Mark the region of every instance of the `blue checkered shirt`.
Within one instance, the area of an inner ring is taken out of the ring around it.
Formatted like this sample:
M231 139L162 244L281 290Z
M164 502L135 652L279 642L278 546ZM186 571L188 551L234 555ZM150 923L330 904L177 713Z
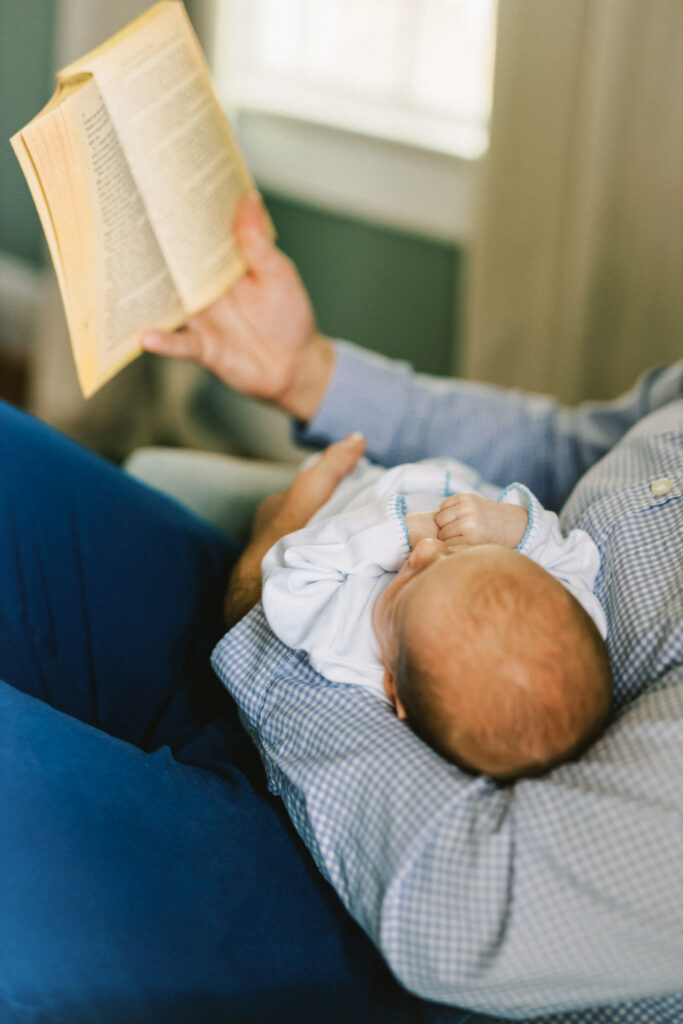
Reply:
M462 382L439 381L414 374L409 369L339 343L333 384L305 436L323 441L360 428L366 435L370 457L386 465L447 453L472 464L495 483L522 480L550 507L560 509L563 529L584 528L602 553L596 593L608 615L615 688L613 720L605 735L578 761L506 788L462 773L425 746L382 702L360 688L329 683L311 669L303 652L290 651L273 636L258 605L216 648L213 666L236 700L263 760L272 792L279 794L318 866L406 987L443 1007L428 1006L425 1019L441 1024L461 1017L452 1007L466 1007L514 1020L540 1017L545 1024L683 1024L683 365L649 375L624 399L566 410L549 400Z

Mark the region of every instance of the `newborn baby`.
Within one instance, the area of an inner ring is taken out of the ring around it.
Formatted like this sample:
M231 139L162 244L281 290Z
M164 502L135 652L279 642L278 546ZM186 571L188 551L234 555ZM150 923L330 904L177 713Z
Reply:
M607 717L611 695L611 673L604 640L607 622L592 589L599 567L598 549L588 535L578 529L563 538L556 515L545 510L526 487L515 483L502 490L481 480L472 468L444 457L385 470L363 459L306 527L281 539L263 559L263 606L272 629L288 646L305 650L313 667L332 681L360 685L393 704L397 713L435 750L464 769L487 774L500 781L537 774L579 753L597 734Z

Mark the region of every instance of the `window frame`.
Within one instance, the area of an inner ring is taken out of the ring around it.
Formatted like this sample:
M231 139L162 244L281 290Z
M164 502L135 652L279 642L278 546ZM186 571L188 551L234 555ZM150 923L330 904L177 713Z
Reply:
M481 168L487 145L487 129L463 126L462 131L453 130L454 143L445 151L443 143L426 133L411 132L410 138L394 124L385 130L378 123L353 127L338 115L332 123L321 121L319 114L309 108L294 113L290 103L272 103L256 90L238 91L228 68L238 66L236 49L240 43L237 28L238 4L225 0L213 5L211 42L208 53L219 97L230 119L257 185L283 197L433 239L466 247L471 241ZM221 66L226 69L219 75L216 71Z

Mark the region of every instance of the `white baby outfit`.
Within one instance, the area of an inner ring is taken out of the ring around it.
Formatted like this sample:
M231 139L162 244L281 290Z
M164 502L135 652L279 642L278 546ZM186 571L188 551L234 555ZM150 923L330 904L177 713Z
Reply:
M382 683L384 670L372 625L372 610L378 597L407 559L411 550L404 515L413 512L435 511L445 498L459 492L472 492L527 509L528 526L517 550L551 572L580 602L606 636L605 613L592 591L600 567L597 547L585 531L575 529L563 538L556 514L545 510L525 485L514 483L503 490L483 480L470 466L446 457L402 465L386 470L362 459L305 527L279 540L262 560L264 610L272 631L288 646L306 651L312 666L329 680L360 685L386 699Z

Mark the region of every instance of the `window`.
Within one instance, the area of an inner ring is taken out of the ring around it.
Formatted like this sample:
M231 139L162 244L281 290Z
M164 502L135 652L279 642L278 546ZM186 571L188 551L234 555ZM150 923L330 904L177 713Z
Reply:
M481 154L486 147L493 69L495 0L230 0L219 4L218 39L214 62L220 93L226 104L288 115L472 158Z
M216 5L211 62L218 93L234 123L248 163L261 187L313 204L435 238L467 244L471 233L480 158L487 148L493 72L496 0L220 0Z

